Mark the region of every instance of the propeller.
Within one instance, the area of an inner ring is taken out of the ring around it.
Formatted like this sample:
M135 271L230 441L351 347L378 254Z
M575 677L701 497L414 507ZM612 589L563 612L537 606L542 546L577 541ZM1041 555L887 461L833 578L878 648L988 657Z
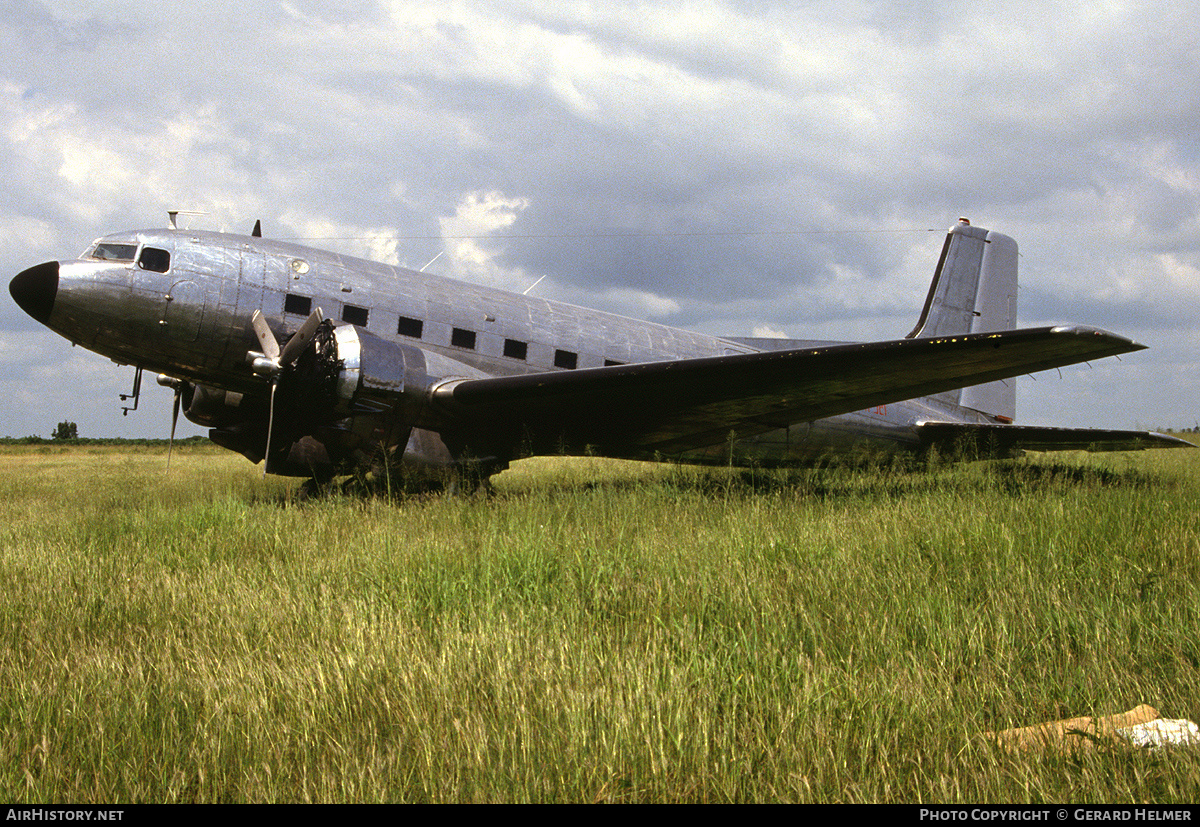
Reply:
M248 354L252 369L256 374L270 377L270 394L267 437L263 473L265 478L271 449L275 408L275 394L281 374L287 369L293 366L300 356L311 343L323 319L321 308L315 308L299 329L281 349L261 310L254 311L251 318L252 327L262 349L260 353L252 352Z
M181 401L186 385L184 381L162 374L157 377L157 383L162 386L174 388L171 429L168 447L167 470L169 472L175 434L181 406Z

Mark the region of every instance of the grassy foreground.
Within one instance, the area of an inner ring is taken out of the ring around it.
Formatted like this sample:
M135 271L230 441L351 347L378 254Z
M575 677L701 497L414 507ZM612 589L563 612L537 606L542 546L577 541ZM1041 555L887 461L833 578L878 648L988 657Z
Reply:
M242 458L204 447L177 453L166 477L162 451L91 447L0 448L0 800L38 802L487 801L1164 802L1200 800L1198 751L1091 753L1080 757L1004 755L978 737L982 731L1151 704L1168 717L1200 717L1200 451L1060 456L913 471L898 467L759 472L560 459L527 460L498 477L495 497L291 502L291 481L266 480Z

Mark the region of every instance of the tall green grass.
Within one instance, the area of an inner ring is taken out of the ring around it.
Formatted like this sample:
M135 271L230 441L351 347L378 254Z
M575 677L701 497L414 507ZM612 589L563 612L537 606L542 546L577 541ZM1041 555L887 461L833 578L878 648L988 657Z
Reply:
M1191 750L1036 756L1001 754L979 737L983 731L1152 704L1166 716L1200 719L1200 485L1194 452L1053 457L916 470L900 465L782 471L711 469L554 458L523 461L497 478L493 497L296 500L290 481L265 480L239 457L196 449L177 456L167 477L162 453L93 447L5 449L0 498L0 799L38 802L479 801L1193 801L1200 797L1200 758Z

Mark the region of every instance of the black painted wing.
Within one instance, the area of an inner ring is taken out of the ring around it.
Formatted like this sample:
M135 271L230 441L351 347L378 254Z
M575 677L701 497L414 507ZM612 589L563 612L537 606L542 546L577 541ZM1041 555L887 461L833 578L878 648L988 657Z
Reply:
M446 384L434 394L445 412L476 439L494 444L520 442L534 452L576 452L592 446L603 455L633 457L675 453L727 442L731 432L739 438L839 414L1140 349L1144 346L1106 331L1085 327L1053 327L820 347L469 380Z

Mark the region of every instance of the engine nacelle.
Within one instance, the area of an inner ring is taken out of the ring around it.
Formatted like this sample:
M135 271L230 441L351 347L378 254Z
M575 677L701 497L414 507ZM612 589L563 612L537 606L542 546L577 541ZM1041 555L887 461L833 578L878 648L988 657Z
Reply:
M457 361L406 343L390 342L351 325L334 327L328 322L317 332L312 346L278 378L269 472L286 475L329 475L394 463L402 457L440 466L455 460L437 434L418 427L429 405L433 388L447 380L482 377L482 372ZM210 422L219 423L209 437L257 462L263 457L266 440L265 410L257 403L257 413L240 412L241 419L221 416L232 400L214 393L204 397Z
M421 426L435 389L448 381L485 377L482 372L456 360L406 343L390 342L357 327L326 322L317 330L312 345L278 377L268 472L296 476L328 476L395 463L403 457L406 464L444 467L461 459L442 440L441 435ZM245 397L233 392L196 386L186 408L189 420L211 426L210 439L257 462L263 459L267 445L268 396Z
M414 428L419 426L430 403L433 388L449 380L485 377L482 372L454 359L405 343L390 342L352 325L334 328L333 342L336 350L337 370L335 414L338 420L324 431L326 448L340 445L340 451L357 465L380 460L395 461L408 448L411 460L440 463L450 461L450 454L433 433L419 432L414 440Z
M185 383L181 401L185 417L194 423L212 428L223 428L245 419L246 413L241 409L243 394L232 391Z

